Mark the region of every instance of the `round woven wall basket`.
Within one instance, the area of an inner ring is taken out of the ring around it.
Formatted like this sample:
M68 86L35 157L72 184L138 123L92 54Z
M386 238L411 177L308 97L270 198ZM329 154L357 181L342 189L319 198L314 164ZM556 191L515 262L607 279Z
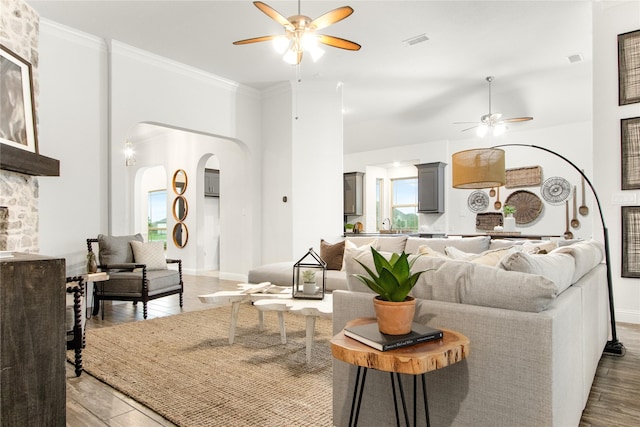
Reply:
M516 221L516 224L528 224L536 220L542 212L543 206L542 200L535 194L529 191L523 190L519 190L509 195L503 204L517 208L515 214L513 215Z

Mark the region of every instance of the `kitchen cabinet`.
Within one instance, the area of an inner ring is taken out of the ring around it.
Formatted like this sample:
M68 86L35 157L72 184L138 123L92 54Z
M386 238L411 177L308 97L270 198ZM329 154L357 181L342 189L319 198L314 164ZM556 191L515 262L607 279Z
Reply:
M363 214L363 181L364 173L360 172L352 172L348 173L344 173L344 215L359 216Z
M445 181L444 170L447 163L437 162L420 164L416 165L418 171L418 212L427 213L444 213L445 209L444 199L445 191L444 183Z
M215 169L210 169L206 168L205 171L205 197L219 197L220 185L220 171Z

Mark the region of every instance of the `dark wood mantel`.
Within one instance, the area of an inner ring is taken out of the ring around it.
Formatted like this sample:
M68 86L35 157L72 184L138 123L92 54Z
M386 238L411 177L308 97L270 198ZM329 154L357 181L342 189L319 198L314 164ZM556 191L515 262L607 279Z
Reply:
M0 144L0 169L35 176L60 176L60 164L59 160L47 157L5 144Z

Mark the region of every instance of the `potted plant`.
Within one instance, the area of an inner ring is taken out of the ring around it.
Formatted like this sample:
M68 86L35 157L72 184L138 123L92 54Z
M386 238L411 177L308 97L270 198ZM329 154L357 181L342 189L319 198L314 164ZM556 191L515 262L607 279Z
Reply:
M302 272L303 278L303 294L314 294L316 291L316 281L315 276L316 272L313 270L305 270Z
M412 273L411 269L418 257L410 261L407 254L403 251L401 254L393 253L389 261L372 247L371 250L376 271L373 271L361 262L356 260L365 270L369 276L354 274L363 284L378 295L374 298L374 306L380 332L391 335L402 335L410 332L415 312L415 298L408 295L415 285L419 277L429 269Z
M503 212L505 216L504 221L504 231L508 232L512 232L515 231L515 219L513 216L514 213L515 215L516 209L514 206L506 205L503 208Z

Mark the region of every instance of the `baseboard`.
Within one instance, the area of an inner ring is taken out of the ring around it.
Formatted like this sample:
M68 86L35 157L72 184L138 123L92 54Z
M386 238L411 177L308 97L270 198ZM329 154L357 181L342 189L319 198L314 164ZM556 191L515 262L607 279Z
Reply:
M624 310L616 309L615 312L616 322L640 324L640 311L628 310Z

